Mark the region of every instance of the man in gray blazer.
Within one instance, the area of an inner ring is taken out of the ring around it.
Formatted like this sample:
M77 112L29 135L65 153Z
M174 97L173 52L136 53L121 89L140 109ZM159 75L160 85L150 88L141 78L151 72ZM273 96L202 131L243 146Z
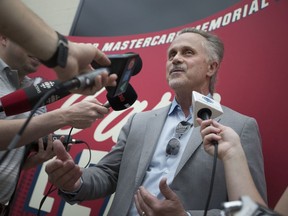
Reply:
M168 54L166 66L166 78L169 85L175 93L175 98L169 106L156 110L139 113L132 116L120 132L117 143L111 150L96 166L81 170L73 161L69 154L65 152L60 141L53 142L58 156L57 159L47 164L46 169L50 181L60 189L60 194L71 204L85 200L89 200L107 196L116 193L108 215L112 216L139 215L146 216L155 215L188 216L203 215L208 195L213 164L213 158L203 148L199 127L193 127L192 90L211 97L214 92L214 86L218 70L223 57L224 49L222 41L216 35L191 28L181 30L168 49ZM215 120L232 128L239 134L247 159L252 176L257 188L262 196L266 201L266 187L261 142L258 127L255 119L243 115L223 106L224 113ZM221 203L228 201L227 190L225 179L225 172L222 162L218 161L215 175L214 186L209 207L208 215L220 215Z

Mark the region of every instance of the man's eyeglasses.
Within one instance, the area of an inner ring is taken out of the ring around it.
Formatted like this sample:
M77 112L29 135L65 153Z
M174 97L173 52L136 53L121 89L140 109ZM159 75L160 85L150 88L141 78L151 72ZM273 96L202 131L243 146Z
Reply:
M166 155L177 155L179 151L180 147L180 139L184 133L185 134L192 126L193 125L186 121L181 121L177 126L175 130L175 136L169 140L169 141L166 147Z

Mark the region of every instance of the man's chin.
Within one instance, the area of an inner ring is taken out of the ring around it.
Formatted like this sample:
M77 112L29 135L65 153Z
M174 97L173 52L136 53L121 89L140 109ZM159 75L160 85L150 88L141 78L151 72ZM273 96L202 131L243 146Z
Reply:
M174 80L169 80L168 85L169 83L170 88L175 90L176 89L182 86L183 84L179 81L181 80L172 79Z

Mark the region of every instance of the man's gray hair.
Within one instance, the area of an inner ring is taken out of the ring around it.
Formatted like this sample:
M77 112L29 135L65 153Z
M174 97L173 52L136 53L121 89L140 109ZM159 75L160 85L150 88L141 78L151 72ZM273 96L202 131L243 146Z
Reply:
M191 28L185 28L180 31L179 31L178 35L180 35L186 33L195 33L200 35L205 38L207 42L203 44L203 45L206 50L208 54L209 61L216 61L219 66L222 61L224 54L224 45L221 39L216 35L209 32L190 27ZM209 86L209 92L213 95L215 88L215 86L218 70L215 73L211 78Z

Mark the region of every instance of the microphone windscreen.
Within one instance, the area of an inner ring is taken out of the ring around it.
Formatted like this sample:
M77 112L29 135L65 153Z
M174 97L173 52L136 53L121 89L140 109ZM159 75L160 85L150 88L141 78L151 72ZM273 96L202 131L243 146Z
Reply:
M58 89L55 87L61 83L61 82L57 80L53 81L45 81L38 84L29 86L22 89L17 90L0 98L2 105L2 107L7 117L8 116L15 115L21 113L29 111L33 109L34 107L42 97L52 89L53 89L57 90L47 98L46 99L41 105L41 106L52 103L66 96L71 93L68 90L64 89Z
M134 103L137 99L137 94L131 84L128 84L127 88L125 92L119 95L112 97L108 92L106 96L106 97L109 103L113 110L117 111L126 109L132 105L134 104Z
M6 116L9 116L24 112L31 109L31 106L26 93L23 89L21 89L16 91L2 97L1 97L0 101L1 99L2 106L5 112Z

